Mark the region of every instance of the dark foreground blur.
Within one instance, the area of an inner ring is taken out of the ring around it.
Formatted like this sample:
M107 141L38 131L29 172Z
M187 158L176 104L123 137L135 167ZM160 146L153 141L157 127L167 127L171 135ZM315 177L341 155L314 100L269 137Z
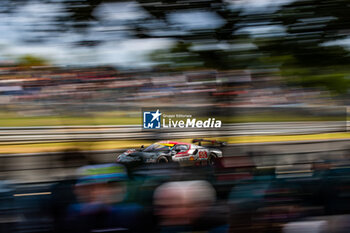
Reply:
M1 197L0 232L175 232L329 232L349 232L350 194L350 176L349 161L345 155L342 159L325 161L321 160L306 164L304 163L272 167L257 167L249 155L222 158L216 162L214 167L182 166L175 164L161 164L126 169L120 164L103 164L97 165L76 156L77 161L68 161L66 165L76 170L76 175L52 182L17 184L1 181L0 193Z

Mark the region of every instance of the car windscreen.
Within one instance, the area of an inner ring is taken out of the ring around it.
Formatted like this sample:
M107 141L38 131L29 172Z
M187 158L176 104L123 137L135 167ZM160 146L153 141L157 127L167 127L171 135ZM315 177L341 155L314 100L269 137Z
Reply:
M173 146L169 144L165 144L155 143L151 145L142 151L148 152L155 151L167 151L171 149L172 147Z

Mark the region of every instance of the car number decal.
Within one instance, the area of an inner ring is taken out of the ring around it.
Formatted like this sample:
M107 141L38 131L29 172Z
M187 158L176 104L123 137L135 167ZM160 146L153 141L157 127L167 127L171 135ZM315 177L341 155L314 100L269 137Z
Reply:
M205 151L200 151L199 154L199 158L202 159L207 159L208 157L207 152Z

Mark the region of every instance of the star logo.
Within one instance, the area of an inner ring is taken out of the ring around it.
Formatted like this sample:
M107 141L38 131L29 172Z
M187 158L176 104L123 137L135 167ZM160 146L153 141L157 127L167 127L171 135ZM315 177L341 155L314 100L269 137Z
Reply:
M157 111L144 111L143 114L143 128L146 129L160 129L161 127L161 116L162 114L158 108Z
M158 110L154 113L151 113L151 114L153 117L151 121L152 122L157 119L158 122L159 120L160 115L161 117L161 113L159 113L159 109L156 109Z

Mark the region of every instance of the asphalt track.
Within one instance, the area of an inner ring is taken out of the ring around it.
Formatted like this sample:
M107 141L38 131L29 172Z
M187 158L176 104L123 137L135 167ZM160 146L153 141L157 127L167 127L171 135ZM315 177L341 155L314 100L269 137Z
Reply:
M341 159L350 154L348 150L350 143L346 140L335 140L326 142L295 142L269 143L230 145L224 148L224 156L237 156L250 154L257 166L275 166L302 163L310 163L314 161L336 160ZM15 182L32 182L56 180L67 176L75 174L76 168L81 166L81 161L73 159L69 161L68 166L62 162L63 153L53 153L17 154L2 154L0 157L0 178L13 180ZM90 151L84 153L86 157L97 163L105 163L114 162L117 155L124 150L109 150L107 151Z
M9 127L0 129L0 144L44 142L51 141L73 141L119 139L129 140L140 139L160 139L206 137L240 137L251 136L276 137L270 142L264 142L248 141L240 143L231 144L223 148L224 156L231 156L250 155L257 166L274 166L299 163L310 163L314 161L335 160L340 159L350 153L346 150L350 147L348 135L344 138L334 138L330 140L302 140L304 134L311 134L337 132L347 132L347 122L288 122L274 123L256 123L234 124L227 125L219 130L198 129L194 130L186 130L178 129L166 132L148 131L141 131L139 126L84 126L62 127ZM77 167L82 166L81 158L73 158L68 154L69 160L65 163L64 154L57 152L49 153L0 154L0 178L17 182L33 182L54 180L74 174ZM97 163L103 163L114 162L118 153L121 153L124 149L116 150L89 151L83 152L86 158ZM296 135L299 140L293 141L287 141L279 140L279 135Z

